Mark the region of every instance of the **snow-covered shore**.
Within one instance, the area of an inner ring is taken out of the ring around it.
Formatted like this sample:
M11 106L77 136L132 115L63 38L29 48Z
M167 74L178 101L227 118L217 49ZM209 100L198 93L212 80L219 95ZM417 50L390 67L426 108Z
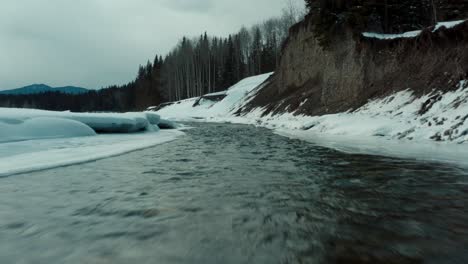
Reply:
M45 138L69 137L74 136L91 136L96 134L93 132L114 133L129 133L143 131L155 131L160 120L160 116L153 113L80 113L49 111L30 109L0 108L0 142L5 142Z
M92 161L150 147L174 140L184 133L176 130L160 131L158 125L161 124L168 128L173 124L161 119L156 113L127 113L123 114L111 113L81 113L59 112L25 109L16 109L0 108L0 177L21 173ZM107 134L96 134L101 131Z
M175 140L184 133L177 130L163 130L165 131L129 134L119 134L99 135L91 137L79 137L48 139L4 143L0 144L0 177L8 176L14 174L24 173L93 161L144 149Z
M468 164L468 82L464 81L460 82L456 91L443 94L436 91L418 98L409 90L399 92L387 97L371 101L356 111L322 116L311 116L297 115L293 112L276 115L264 115L264 109L258 108L238 116L234 114L251 99L262 84L271 74L266 74L245 79L228 89L226 98L218 102L206 100L193 107L198 98L187 99L164 108L156 113L176 121L227 122L256 125L276 130L280 135L306 140L324 146L355 153L393 156L426 160L462 163Z

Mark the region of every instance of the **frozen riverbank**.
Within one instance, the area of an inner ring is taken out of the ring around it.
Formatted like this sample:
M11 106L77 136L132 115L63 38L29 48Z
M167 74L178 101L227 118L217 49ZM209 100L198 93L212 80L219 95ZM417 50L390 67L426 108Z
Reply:
M393 94L384 98L376 99L356 110L343 113L320 116L310 116L298 115L293 112L265 115L264 109L259 108L246 112L238 111L250 101L271 74L266 74L245 79L229 89L225 98L218 102L207 100L203 100L194 106L198 98L187 99L161 109L157 113L173 120L182 121L227 122L255 125L277 130L282 134L307 140L325 146L352 152L380 155L399 156L424 159L463 162L468 156L466 145L468 141L468 84L465 80L460 82L457 90L443 94L436 92L419 97L415 96L408 90Z
M92 161L150 147L174 140L184 133L176 130L160 130L158 126L160 122L165 127L172 125L154 113L145 113L105 114L58 112L24 109L12 109L0 108L0 177L21 173ZM105 134L97 134L97 132L105 132Z

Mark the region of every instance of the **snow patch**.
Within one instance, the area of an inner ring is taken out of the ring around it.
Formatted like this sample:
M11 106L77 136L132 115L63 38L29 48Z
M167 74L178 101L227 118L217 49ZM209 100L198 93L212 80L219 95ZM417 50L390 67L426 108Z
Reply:
M412 38L416 37L420 35L422 31L420 30L415 30L417 31L412 31L399 34L385 34L370 32L364 32L361 34L365 37L369 38L384 39L388 40L389 39L408 38Z
M452 28L456 26L465 22L467 20L457 20L459 21L455 21L441 22L437 23L433 31L434 32L435 32L441 28L443 27L448 28L446 29Z
M416 30L414 31L406 32L398 34L384 34L372 32L364 32L361 34L365 37L369 38L373 38L387 40L391 39L408 38L413 38L419 36L422 32L422 30ZM440 22L436 24L432 32L435 32L444 27L448 29L456 26L465 22L467 20L459 20L457 21L452 21Z

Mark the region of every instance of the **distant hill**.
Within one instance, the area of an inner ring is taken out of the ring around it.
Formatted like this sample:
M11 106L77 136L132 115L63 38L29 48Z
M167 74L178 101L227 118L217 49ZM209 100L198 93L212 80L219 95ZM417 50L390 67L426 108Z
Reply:
M0 91L0 94L7 95L19 95L38 94L48 92L59 92L67 94L81 94L86 93L90 90L84 88L71 86L59 87L51 87L47 85L43 84L34 84L32 85L31 85L20 88L8 90Z

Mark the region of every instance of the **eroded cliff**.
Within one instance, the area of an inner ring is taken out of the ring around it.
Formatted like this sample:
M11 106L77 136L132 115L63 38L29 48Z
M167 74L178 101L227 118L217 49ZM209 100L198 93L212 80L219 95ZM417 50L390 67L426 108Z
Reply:
M402 38L387 40L365 37L354 29L346 25L335 27L326 44L323 44L323 36L317 36L317 25L309 18L291 29L290 36L284 46L281 61L275 75L270 78L269 83L261 88L243 111L261 107L265 109L265 114L287 112L294 112L298 114L319 115L341 112L360 107L370 99L379 97L403 90L410 89L421 95L436 90L448 91L455 89L460 80L468 78L468 21L451 28L440 27L436 31L434 27L425 28L418 37L410 38Z

